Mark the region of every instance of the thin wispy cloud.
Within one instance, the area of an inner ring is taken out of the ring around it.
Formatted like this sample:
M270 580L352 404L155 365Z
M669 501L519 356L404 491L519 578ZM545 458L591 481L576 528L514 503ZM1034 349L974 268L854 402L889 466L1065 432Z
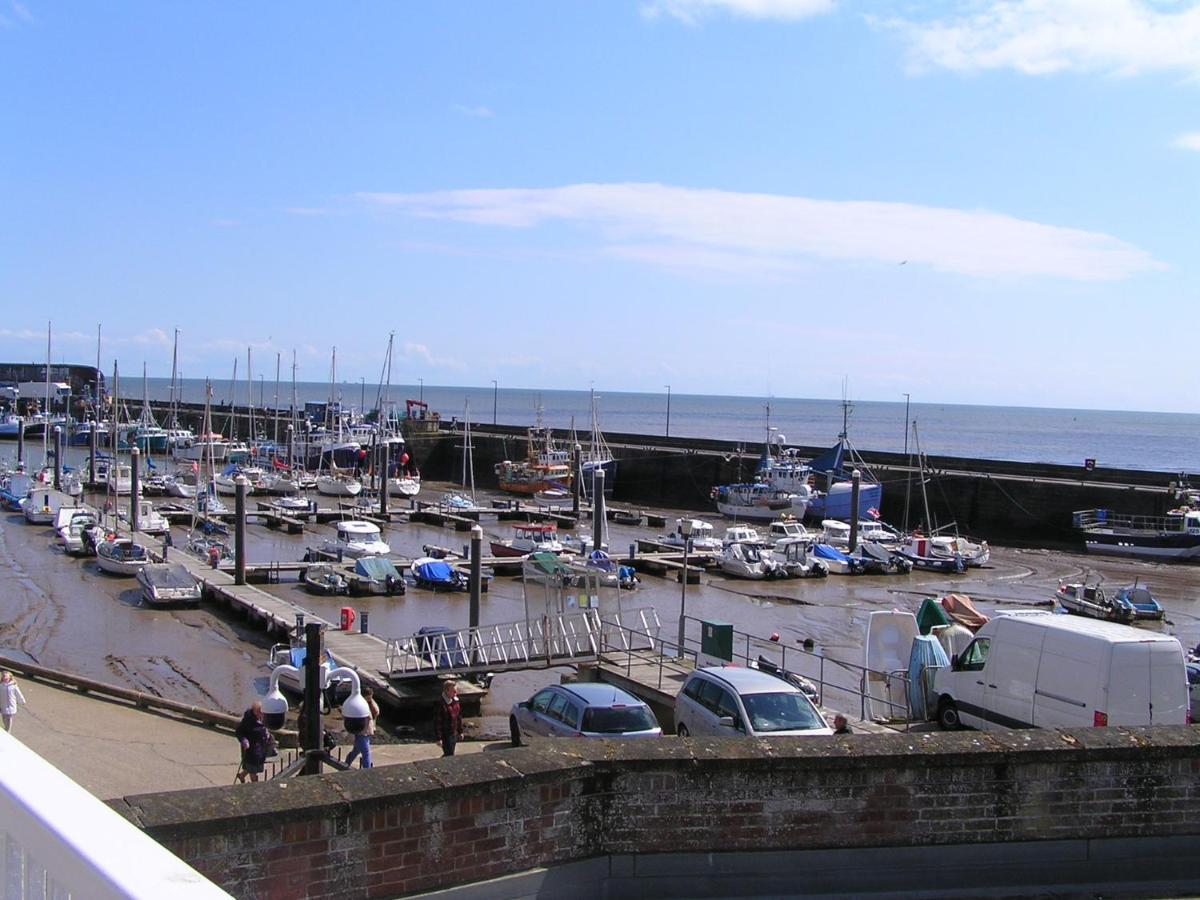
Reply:
M1196 151L1200 151L1200 131L1181 134L1171 142L1171 146L1180 149Z
M641 13L648 18L670 17L689 24L697 24L703 19L719 15L756 20L797 20L831 12L835 7L835 0L649 0L641 5Z
M436 356L424 343L405 342L401 348L400 359L405 362L422 364L430 367L460 371L466 371L467 367L462 360L451 357Z
M1193 0L1166 3L1143 0L979 0L961 4L962 13L934 19L867 17L874 26L896 32L908 45L910 66L917 71L938 68L961 72L1012 69L1032 76L1062 72L1100 73L1127 76L1150 72L1181 72L1191 76L1200 75L1200 4Z
M455 104L452 108L455 112L465 116L479 118L490 118L494 116L494 112L489 107L482 105L471 106L459 104Z
M978 276L1049 276L1089 281L1121 279L1142 271L1165 268L1146 252L1111 235L1030 221L998 213L887 202L818 200L802 197L687 188L651 183L579 184L543 189L458 190L421 193L365 193L357 196L369 204L392 208L412 216L527 230L549 224L569 224L598 251L675 267L715 260L721 267L777 277L793 267L819 260L924 265L939 271Z

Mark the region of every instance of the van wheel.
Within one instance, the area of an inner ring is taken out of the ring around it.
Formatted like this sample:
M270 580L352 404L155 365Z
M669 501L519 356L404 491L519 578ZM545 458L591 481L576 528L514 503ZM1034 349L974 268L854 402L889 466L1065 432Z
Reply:
M511 745L514 747L520 747L522 742L519 727L515 717L510 717L510 731Z
M685 738L689 736L689 732L685 724L678 724L676 732L677 736Z
M945 730L955 730L961 728L961 723L958 710L956 705L952 700L945 698L939 704L937 712L937 721L940 727Z

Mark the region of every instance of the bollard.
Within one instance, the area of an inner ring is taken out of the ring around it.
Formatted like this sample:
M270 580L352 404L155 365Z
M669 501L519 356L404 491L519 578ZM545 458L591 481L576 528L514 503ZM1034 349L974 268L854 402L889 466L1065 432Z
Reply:
M636 558L636 543L631 542L629 545L628 562L632 565Z
M238 475L235 480L235 585L246 585L246 557L245 548L247 480L243 475Z
M602 550L604 527L606 523L605 498L604 499L605 470L598 466L593 469L593 490L592 505L593 527L593 550Z
M131 532L136 534L139 530L140 524L139 512L140 484L140 452L135 439L135 443L130 452L131 462L130 505L130 524Z
M482 569L481 564L483 531L479 525L474 525L472 531L470 546L469 603L469 627L476 628L480 625L480 605L482 578Z
M55 456L54 467L54 479L53 483L56 491L61 491L62 487L62 450L63 446L62 437L62 427L56 425L54 429L54 452Z
M359 612L360 622L360 634L368 634L368 611L364 609Z
M853 553L857 546L859 517L859 505L861 474L858 469L853 469L851 476L850 521L849 552Z

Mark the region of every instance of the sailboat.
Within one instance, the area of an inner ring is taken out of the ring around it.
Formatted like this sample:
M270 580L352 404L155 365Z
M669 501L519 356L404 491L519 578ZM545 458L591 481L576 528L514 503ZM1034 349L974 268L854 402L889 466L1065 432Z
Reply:
M136 445L143 453L165 453L168 447L168 434L155 419L149 405L146 366L144 362L143 367L143 397L141 413L138 420L126 428L123 437L123 445L127 448Z
M228 546L213 535L224 531L222 526L215 525L209 515L227 513L228 509L217 495L215 488L215 461L211 455L205 453L195 464L197 478L191 527L188 533L187 550L203 559L210 560L215 556L216 561L232 557ZM211 408L212 388L210 380L205 381L205 404L201 435L212 433ZM204 450L211 446L202 442L197 445Z
M166 425L168 448L173 454L176 447L188 447L194 442L195 436L191 430L182 426L180 422L178 405L180 400L180 389L177 367L178 358L177 354L179 330L177 327L174 331L174 340L172 360L172 368L169 409Z
M362 492L362 484L354 475L352 470L337 466L338 451L348 449L343 438L343 418L339 402L335 409L334 398L334 391L336 383L336 346L333 350L331 369L330 396L326 411L326 433L332 436L322 441L320 455L320 469L317 476L316 485L318 492L324 495L343 497L356 497ZM355 456L361 451L361 447L355 442L350 442Z
M455 514L478 511L476 498L473 459L473 447L469 409L469 397L464 403L464 439L461 449L463 453L461 483L464 492L451 492L443 494L439 506L448 512Z
M114 427L111 434L113 461L108 470L107 499L105 505L104 527L95 526L93 531L97 562L101 570L111 574L126 576L133 576L150 560L145 547L136 541L133 535L123 538L120 533L121 521L116 512L116 505L122 492L128 494L131 490L131 470L129 465L120 463L117 451L118 429ZM118 364L114 360L113 391L114 409L118 409L120 397Z

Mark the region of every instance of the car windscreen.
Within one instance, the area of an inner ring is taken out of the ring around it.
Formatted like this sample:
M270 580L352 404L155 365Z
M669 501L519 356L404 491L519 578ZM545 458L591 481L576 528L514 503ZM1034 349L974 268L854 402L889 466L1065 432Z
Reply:
M643 706L629 707L596 707L585 709L581 730L588 733L617 734L650 730L656 728L658 724L650 710Z
M752 729L756 732L770 732L822 728L826 727L815 707L800 693L759 693L742 695L742 700L750 720Z

